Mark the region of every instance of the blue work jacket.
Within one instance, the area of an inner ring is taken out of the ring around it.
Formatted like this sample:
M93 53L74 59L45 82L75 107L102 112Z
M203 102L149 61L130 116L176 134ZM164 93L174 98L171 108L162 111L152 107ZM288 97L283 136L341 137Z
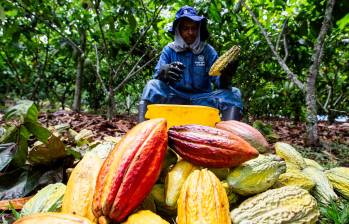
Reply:
M219 86L219 76L209 76L208 74L210 69L212 65L218 57L218 55L214 48L207 43L203 50L200 54L195 54L190 50L182 52L177 52L168 46L164 47L159 60L155 68L155 72L153 76L154 79L157 79L159 72L161 66L173 62L178 61L184 64L185 66L183 77L180 81L175 83L171 85L175 90L191 93L198 93L211 92L212 88L211 83L213 83L216 87Z

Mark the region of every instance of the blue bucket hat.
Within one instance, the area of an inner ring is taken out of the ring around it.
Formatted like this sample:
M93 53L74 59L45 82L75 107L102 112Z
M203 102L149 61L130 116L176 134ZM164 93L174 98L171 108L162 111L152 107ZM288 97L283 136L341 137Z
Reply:
M176 13L175 19L174 21L171 28L169 30L169 34L170 32L173 36L175 33L175 29L179 21L184 18L187 18L195 22L197 22L201 23L200 34L201 40L203 41L207 39L209 34L208 33L206 25L207 21L207 19L203 16L199 16L194 8L190 6L182 6Z

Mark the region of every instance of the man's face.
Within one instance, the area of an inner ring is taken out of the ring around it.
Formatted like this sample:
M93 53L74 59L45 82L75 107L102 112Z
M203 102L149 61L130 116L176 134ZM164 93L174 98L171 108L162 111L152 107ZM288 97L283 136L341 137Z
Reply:
M185 18L181 20L179 24L179 31L181 36L185 42L189 45L193 43L196 39L198 35L199 29L199 24L192 21L192 20Z

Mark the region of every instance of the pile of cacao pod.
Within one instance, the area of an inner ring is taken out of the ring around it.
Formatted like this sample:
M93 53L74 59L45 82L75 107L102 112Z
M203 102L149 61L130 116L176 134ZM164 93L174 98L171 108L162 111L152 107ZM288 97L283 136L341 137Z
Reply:
M327 203L338 198L336 192L349 199L349 167L339 167L327 170L313 160L304 158L289 144L280 142L276 143L273 150L260 132L249 125L236 121L224 121L217 123L215 127L192 125L175 126L168 129L164 119L152 119L139 124L129 131L114 147L105 159L94 151L88 152L73 170L66 186L62 184L48 186L40 191L23 206L21 217L14 223L48 223L52 224L59 223L158 223L199 224L254 223L316 223L319 217L319 203Z

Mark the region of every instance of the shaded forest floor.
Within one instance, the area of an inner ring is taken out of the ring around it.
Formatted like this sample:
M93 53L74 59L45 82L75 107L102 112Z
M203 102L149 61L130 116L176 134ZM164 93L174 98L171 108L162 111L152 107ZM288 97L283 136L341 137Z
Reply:
M324 165L329 167L341 165L342 166L349 166L349 122L336 123L330 124L324 121L320 122L318 126L319 135L321 140L322 146L317 148L308 148L304 146L304 140L306 132L305 123L295 123L287 119L273 118L268 118L266 119L260 119L264 124L272 128L273 133L272 137L267 139L271 143L282 141L291 144L297 148L305 157L314 159ZM111 121L99 115L84 113L77 113L70 111L61 110L51 113L41 113L39 118L40 122L46 126L52 126L62 124L67 124L76 131L78 132L84 129L92 130L94 140L99 140L106 136L120 137L138 123L135 115L125 116L115 116ZM2 114L0 114L0 125L3 123ZM252 117L251 124L254 120Z
M329 167L341 165L342 166L349 166L349 123L345 122L341 122L330 124L324 121L320 122L318 126L319 135L321 140L322 146L318 148L308 148L304 146L304 140L306 132L305 123L295 123L287 119L273 118L261 119L264 124L271 126L274 134L272 138L268 138L269 143L273 143L277 141L281 141L289 143L296 147L305 157L314 159L324 165ZM41 113L39 120L47 126L51 126L59 124L68 123L74 130L79 131L83 129L87 129L93 131L95 140L101 139L105 136L111 136L118 137L123 135L134 126L137 124L136 116L115 116L112 120L108 120L99 115L96 115L84 113L77 113L69 111L59 111L52 113Z

